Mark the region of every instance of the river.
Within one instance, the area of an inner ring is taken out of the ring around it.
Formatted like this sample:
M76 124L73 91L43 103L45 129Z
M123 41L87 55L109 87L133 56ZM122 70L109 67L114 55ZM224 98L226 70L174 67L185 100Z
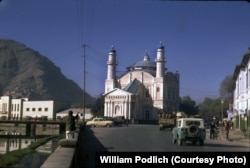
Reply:
M27 137L21 138L17 135L25 135L25 125L22 125L14 126L10 124L0 125L0 136L1 134L0 143L0 155L3 155L15 150L17 150L25 148L29 145L39 140L41 136L44 137L44 136L55 135L59 135L59 130L58 126L52 125L36 125L36 131L34 131L31 137ZM50 154L55 150L58 145L58 139L52 139L52 140L41 146L36 149L37 153L32 153L25 156L23 158L19 164L12 166L12 168L36 168L40 167ZM6 136L4 135L14 135L12 136Z

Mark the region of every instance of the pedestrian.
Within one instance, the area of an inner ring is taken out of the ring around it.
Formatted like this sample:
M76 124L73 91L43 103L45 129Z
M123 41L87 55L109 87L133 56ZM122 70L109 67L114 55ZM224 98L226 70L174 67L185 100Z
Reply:
M79 111L76 116L73 116L73 111L69 111L68 114L67 118L66 119L66 139L73 139L74 137L74 133L76 129L76 124L75 120L79 118L78 117Z
M229 132L230 126L229 121L225 121L225 125L224 125L226 137L227 140L229 140Z
M210 125L210 139L214 139L215 137L215 129L217 129L217 127L214 120L213 120Z
M128 128L129 121L130 120L126 119L126 125Z

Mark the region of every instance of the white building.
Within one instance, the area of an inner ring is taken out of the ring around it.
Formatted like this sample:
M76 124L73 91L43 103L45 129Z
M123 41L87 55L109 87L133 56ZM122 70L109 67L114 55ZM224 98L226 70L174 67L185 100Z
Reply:
M250 47L249 50L246 54L244 54L241 62L239 66L238 64L235 69L233 78L235 82L234 94L233 107L236 112L236 114L238 114L242 116L247 115L249 116L250 110Z
M56 118L63 118L67 116L68 116L68 112L71 111L73 112L73 116L76 116L78 112L80 113L79 116L82 121L83 117L85 120L89 120L89 119L93 118L93 116L91 112L91 109L90 108L86 108L84 113L82 108L69 108L71 109L64 110L58 113L56 113Z
M70 107L70 102L64 101L45 100L41 101L29 101L28 98L13 99L9 96L1 96L0 99L0 120L7 120L5 119L12 120L21 120L26 118L27 117L35 118L44 117L48 118L50 120L55 120L56 118L56 113L61 111Z
M138 121L156 121L158 118L158 112L168 112L179 109L180 98L179 97L179 88L180 82L179 80L180 76L178 72L174 73L168 72L165 66L166 61L165 56L165 48L161 43L157 50L156 57L155 61L151 61L149 56L147 53L142 60L128 67L126 72L121 75L117 78L116 71L117 62L116 59L116 50L112 48L108 56L107 67L107 77L105 83L105 92L103 95L105 98L104 111L104 115L110 117L119 116L123 116L129 119L134 119Z

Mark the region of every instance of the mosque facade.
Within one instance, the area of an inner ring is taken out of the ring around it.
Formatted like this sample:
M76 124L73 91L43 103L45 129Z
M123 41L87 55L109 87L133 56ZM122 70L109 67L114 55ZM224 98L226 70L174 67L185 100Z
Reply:
M142 60L135 63L128 67L127 66L127 71L119 76L117 76L116 72L116 68L118 64L116 58L116 51L113 46L108 55L107 68L107 77L105 81L104 104L104 116L111 117L122 116L127 119L134 121L147 122L154 121L158 121L158 113L163 112L172 112L179 109L180 98L179 94L180 80L180 74L177 72L169 72L165 66L166 61L165 54L165 48L161 43L157 50L155 61L151 61L149 56L147 53Z

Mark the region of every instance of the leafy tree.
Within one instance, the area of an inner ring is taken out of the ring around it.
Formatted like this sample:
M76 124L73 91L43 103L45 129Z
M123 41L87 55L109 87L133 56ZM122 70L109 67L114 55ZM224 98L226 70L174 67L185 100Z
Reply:
M180 111L182 111L186 113L188 115L194 115L198 114L198 107L196 105L195 101L190 98L190 96L185 96L181 98L180 109Z
M205 98L203 102L201 103L199 107L200 113L200 115L204 117L205 118L212 118L214 115L216 118L220 117L221 111L221 100L219 99Z
M94 116L104 116L104 98L101 94L96 100L92 106L91 107L91 111Z
M215 99L209 98L205 98L203 102L199 105L199 113L202 117L206 119L211 119L214 115L217 119L221 119L221 115L223 115L222 117L224 118L226 115L226 109L227 111L229 104L229 100L224 98L223 103L222 105L221 100L220 98Z

